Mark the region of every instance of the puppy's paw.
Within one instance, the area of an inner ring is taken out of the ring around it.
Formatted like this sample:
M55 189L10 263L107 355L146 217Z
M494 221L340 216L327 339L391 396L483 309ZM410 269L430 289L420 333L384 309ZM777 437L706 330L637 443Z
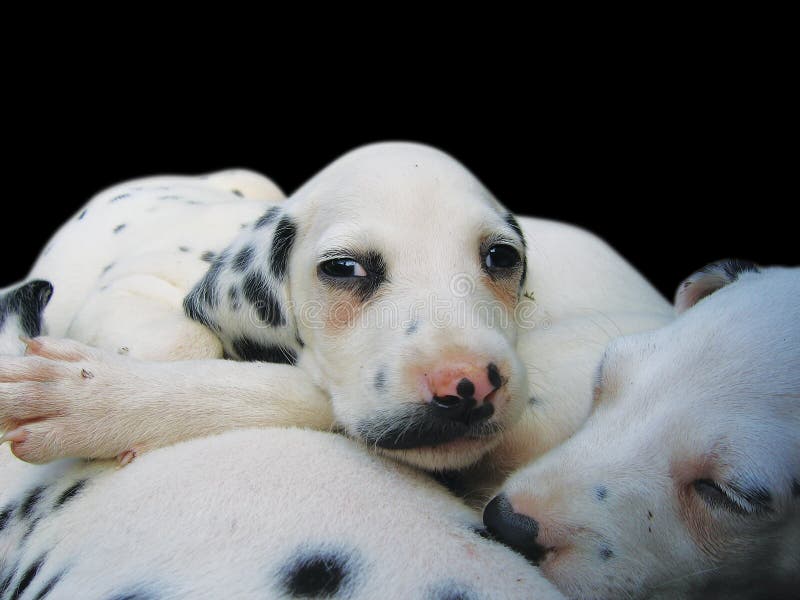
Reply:
M111 458L131 447L131 442L125 439L124 426L120 424L118 408L130 389L136 389L132 367L134 361L117 357L106 358L105 353L67 340L49 340L41 338L29 342L30 354L22 357L0 357L0 431L5 431L4 441L12 442L12 452L24 461L40 463L66 457Z

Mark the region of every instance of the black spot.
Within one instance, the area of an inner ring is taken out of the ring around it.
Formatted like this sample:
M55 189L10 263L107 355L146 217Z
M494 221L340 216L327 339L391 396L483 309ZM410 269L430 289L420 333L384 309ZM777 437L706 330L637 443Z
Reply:
M113 232L116 234L123 230L126 226L126 224L120 224L114 228Z
M9 314L16 314L19 319L19 326L23 333L30 337L36 337L41 333L42 313L52 296L53 286L48 281L40 280L33 280L13 289L0 296L0 328Z
M241 300L239 292L236 287L230 287L228 293L230 307L232 311L239 311L241 307Z
M234 189L230 191L235 195L239 197L244 197L244 195L241 191L237 189Z
M112 202L116 202L122 199L127 198L131 196L131 194L127 193L116 196L109 201Z
M296 558L281 571L280 578L281 584L288 594L295 597L332 597L353 584L349 557L339 552L324 550L314 553L304 554Z
M607 546L602 546L600 549L600 557L604 560L609 560L614 557L614 552Z
M281 309L279 302L272 291L263 275L257 271L253 271L246 276L244 280L242 290L245 297L253 306L256 309L259 319L263 322L272 326L282 326L287 323Z
M299 332L296 332L295 336L295 340L298 345L301 349L305 347L305 343L304 342L300 336Z
M448 582L434 587L425 597L431 600L475 600L476 596L467 586L452 582Z
M75 498L80 493L87 483L86 479L78 481L63 492L58 498L54 504L54 508L60 508L67 502Z
M529 405L535 405L540 403L538 402L540 402L538 398L534 396L531 396L529 399Z
M184 299L184 310L187 316L213 330L218 331L219 327L210 317L208 310L216 308L219 302L219 291L217 287L217 279L227 257L224 251L215 261L200 281Z
M0 594L4 594L8 590L11 583L16 574L17 569L15 567L8 572L7 575L0 580Z
M418 321L414 320L411 324L409 324L405 331L407 335L410 335L416 333L418 329Z
M15 600L21 597L30 584L36 576L44 563L45 556L43 555L32 565L25 571L14 590L9 597L9 600Z
M258 229L265 227L274 221L277 217L281 210L279 206L271 206L255 223L253 228Z
M204 262L208 262L210 263L214 261L216 256L214 252L210 251L205 251L207 252L202 253L200 257Z
M594 493L596 498L601 501L606 500L608 493L607 487L601 485L594 488Z
M187 296L184 300L184 312L190 319L194 320L211 329L216 331L219 329L218 325L214 322L202 306L189 300L191 299Z
M288 216L283 216L276 226L272 241L270 259L270 265L272 273L279 281L283 279L286 274L289 256L293 245L297 230L296 226Z
M12 514L16 510L16 506L14 506L4 508L2 512L0 512L0 533L4 529L9 522Z
M84 209L80 214L78 217L78 220L82 220L85 216L87 213L87 209Z
M35 511L36 507L42 496L45 490L45 486L39 486L30 491L20 505L19 510L19 518L21 519L30 518Z
M796 479L792 481L792 495L795 497L800 497L800 481Z
M42 517L36 517L30 521L26 530L20 540L20 545L23 545L26 539L31 535L38 524L41 521Z
M494 363L490 363L487 368L488 374L488 378L492 386L496 389L502 386L502 379L500 375L498 367Z
M515 218L510 212L505 215L504 219L506 223L510 226L519 237L522 243L524 248L526 247L526 241L524 235L520 226Z
M105 274L111 269L114 267L115 263L110 263L104 267L101 274Z
M234 257L231 262L231 265L234 271L243 272L250 266L255 253L255 249L251 244L241 249Z
M248 338L240 338L232 342L233 351L238 355L241 360L251 362L264 362L286 364L295 364L296 360L296 353L291 348L287 348L275 345L264 345L258 342Z
M41 600L48 594L52 591L55 586L63 576L64 572L58 574L51 578L33 598L32 600Z
M374 380L374 387L378 390L382 391L385 389L386 381L386 376L385 371L381 370L376 373Z
M179 246L179 251L186 253L190 252L190 248L186 246Z

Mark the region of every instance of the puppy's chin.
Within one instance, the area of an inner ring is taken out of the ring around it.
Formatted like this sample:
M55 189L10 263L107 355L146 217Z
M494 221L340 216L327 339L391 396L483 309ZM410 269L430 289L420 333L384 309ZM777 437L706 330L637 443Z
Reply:
M399 450L390 450L382 448L377 448L379 453L390 458L430 471L439 471L463 469L474 465L485 455L499 444L501 436L497 434L490 437L483 437L479 439L472 439L462 438L438 446Z
M503 427L494 419L472 423L457 422L440 418L427 406L417 405L393 413L385 413L377 417L360 421L351 433L358 439L386 456L429 470L460 469L475 463L485 454L499 443Z

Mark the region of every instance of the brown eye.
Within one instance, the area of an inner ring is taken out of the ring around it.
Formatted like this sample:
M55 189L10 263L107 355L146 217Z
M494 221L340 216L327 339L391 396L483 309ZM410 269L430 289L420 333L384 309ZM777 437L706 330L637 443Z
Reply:
M506 244L498 244L489 248L484 260L486 268L490 270L503 269L509 269L514 267L520 263L520 255L514 247Z

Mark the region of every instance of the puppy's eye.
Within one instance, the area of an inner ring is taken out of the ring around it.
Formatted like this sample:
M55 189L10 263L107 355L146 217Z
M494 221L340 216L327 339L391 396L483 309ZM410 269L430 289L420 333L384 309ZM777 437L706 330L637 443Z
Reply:
M749 510L747 504L743 502L729 492L723 489L720 485L713 481L708 479L699 479L694 481L692 485L700 498L708 505L713 508L721 508L740 515L750 514L753 510Z
M506 244L498 244L490 247L484 260L485 264L488 269L509 269L515 267L520 261L520 255L514 247Z
M345 258L339 258L326 261L320 264L320 268L321 272L328 276L336 278L349 278L366 277L367 273L363 266L353 259Z

